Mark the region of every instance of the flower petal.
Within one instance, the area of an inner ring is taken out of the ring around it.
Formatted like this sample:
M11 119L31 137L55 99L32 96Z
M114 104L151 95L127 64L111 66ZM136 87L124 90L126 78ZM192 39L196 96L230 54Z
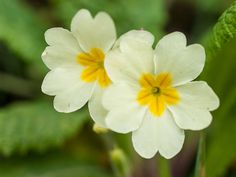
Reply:
M75 84L79 81L79 77L81 73L81 70L76 68L57 68L48 72L43 81L41 89L42 89L42 92L48 95L52 95L51 96L59 94L61 92L71 87L68 87Z
M154 69L154 65L153 60L154 56L151 42L154 42L149 38L153 38L152 34L148 32L139 30L141 31L132 31L121 39L120 44L120 48L116 49L109 53L105 61L105 67L108 73L108 74L113 82L126 81L136 83L140 78L143 73L153 73Z
M180 101L178 104L171 106L168 107L169 109L172 113L176 123L179 127L186 130L186 129L191 130L200 130L205 128L209 126L212 120L212 116L210 112L208 110L204 109L201 109L187 104L189 103L182 102L180 99Z
M186 38L184 34L180 32L173 32L169 34L164 36L157 44L155 49L158 60L160 60L157 66L157 68L161 67L160 65L164 63L165 62L164 60L171 58L181 51L182 50L186 48L186 44L187 44Z
M81 50L78 43L76 39L72 34L71 32L65 29L57 27L49 29L45 32L45 39L48 45L55 46L62 46L69 50L73 51L71 52L81 51Z
M150 116L145 116L145 117L139 129L133 132L132 135L132 140L134 148L137 153L144 158L152 158L158 151L158 143L157 124L157 120L160 118L153 118L148 114L146 114Z
M58 112L62 112L67 113L73 112L81 108L85 105L92 94L93 86L92 84L85 84L83 85L77 86L61 93L55 96L54 101L54 107Z
M168 159L173 157L174 156L180 151L183 145L184 139L184 131L178 128L175 123L169 111L165 111L165 112L162 116L157 118L157 117L152 116L152 114L147 114L143 121L143 122L139 129L133 132L132 136L132 140L135 150L144 158L151 158L159 151L162 156Z
M105 128L106 127L105 120L106 116L108 111L106 110L102 104L102 97L105 90L106 89L104 89L97 85L94 90L93 94L88 103L89 112L91 117L95 122L98 126Z
M50 28L52 29L48 29L45 33L45 39L49 46L47 47L46 48L42 54L42 59L49 69L53 69L59 67L68 66L72 66L77 64L76 61L76 57L81 51L81 50L78 43L76 39L72 34L72 33L65 29L61 28Z
M106 52L111 48L115 41L116 37L116 31L114 23L110 16L106 13L104 12L100 12L93 18L88 10L84 9L78 11L76 15L73 17L71 25L71 30L79 42L81 46L84 51L88 52L93 48L98 48L102 49Z
M206 82L200 81L195 81L193 82L187 83L187 84L176 87L180 95L180 99L179 103L175 105L169 106L169 108L171 111L178 126L183 129L198 130L204 129L205 128L210 125L210 124L212 120L212 116L209 111L215 110L219 105L219 100L217 96L212 89L208 86Z
M168 35L161 39L159 43L157 44L155 52L156 56L155 58L156 72L157 74L165 72L170 72L173 78L173 85L180 85L188 82L193 80L194 79L201 73L204 66L205 60L205 53L204 49L201 45L197 44L194 44L187 47L185 47L186 43L186 39L184 35L182 33L176 32Z
M189 105L193 107L196 107L200 109L205 109L211 111L212 111L218 108L219 106L219 99L212 89L211 88L206 82L202 81L195 81L176 87L180 95L181 101L184 102L185 105Z
M126 41L130 42L128 41L138 41L144 44L145 45L147 45L152 46L154 42L154 40L155 40L153 35L149 32L144 30L131 30L127 32L119 37L119 39L115 42L114 47L115 48L120 47L120 44L124 42L125 43ZM122 40L123 42L121 42Z
M107 127L113 130L114 131L121 133L127 133L137 129L141 123L146 111L146 108L144 107L139 106L137 101L136 100L136 93L137 93L132 86L128 85L125 83L120 83L118 84L114 84L109 87L105 92L103 98L103 103L104 107L108 109L110 111L107 116L106 121Z
M141 124L143 119L145 115L146 110L144 107L140 107L136 104L131 104L133 105L124 106L120 106L122 107L112 109L108 114L106 119L106 123L107 127L116 132L121 133L128 133L132 131L137 130Z
M136 87L132 85L125 83L116 83L114 84L113 84L106 89L104 93L102 102L104 107L109 110L112 110L113 108L117 108L127 105L127 106L136 102L137 96L137 95L139 88Z
M50 69L54 69L60 67L66 67L78 65L78 64L76 61L76 57L78 53L73 51L69 50L66 48L62 46L47 46L42 55L43 62L44 62L46 66Z
M80 78L80 71L79 69L75 67L76 68L58 68L49 72L44 79L42 86L42 91L47 94L50 95L57 95L54 99L54 108L59 112L72 112L79 109L86 104L86 103L91 96L93 91L94 85L95 84L87 83L83 82Z

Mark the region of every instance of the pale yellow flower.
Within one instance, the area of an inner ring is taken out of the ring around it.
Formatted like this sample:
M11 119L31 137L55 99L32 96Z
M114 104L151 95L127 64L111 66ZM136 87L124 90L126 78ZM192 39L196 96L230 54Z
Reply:
M186 39L183 33L175 32L164 36L158 43L154 51L152 48L154 38L152 34L146 31L141 30L139 31L131 31L121 37L117 45L117 49L110 53L105 63L105 67L113 83L106 91L103 97L103 104L105 108L109 110L106 120L107 126L112 130L121 133L127 133L132 132L132 141L135 149L143 158L151 158L158 152L166 158L171 158L177 154L182 148L184 141L184 130L188 129L193 130L198 130L206 128L212 122L212 117L210 111L215 110L219 105L219 99L205 81L193 81L202 72L205 61L205 52L203 47L198 44L193 44L186 47Z
M116 39L116 32L114 23L110 16L104 12L100 12L93 18L88 10L82 9L73 17L71 25L71 31L61 28L52 28L46 31L45 38L48 45L42 55L42 58L47 67L51 70L46 76L42 85L42 91L46 94L53 96L55 96L54 101L54 106L57 111L67 113L75 111L81 108L88 102L89 112L94 121L101 126L105 127L104 119L107 113L101 103L101 98L105 89L111 84L111 82L104 68L104 62Z

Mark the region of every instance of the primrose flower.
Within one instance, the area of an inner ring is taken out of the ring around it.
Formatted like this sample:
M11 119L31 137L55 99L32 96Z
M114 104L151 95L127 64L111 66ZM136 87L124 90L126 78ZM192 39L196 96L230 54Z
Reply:
M46 94L53 96L55 96L54 101L54 106L57 111L67 113L75 111L81 108L89 101L88 105L91 116L99 126L105 126L104 118L108 112L103 107L101 103L102 95L105 89L109 86L111 82L104 68L104 61L108 52L110 51L116 39L116 30L113 21L109 15L104 12L100 12L93 18L88 10L82 9L73 17L71 25L71 31L61 28L52 28L46 31L45 35L45 39L48 45L42 55L42 58L47 67L51 70L46 76L42 84L42 91Z
M154 38L152 34L146 31L130 31L121 37L118 44L119 48L110 53L105 62L105 67L113 84L108 88L103 96L103 105L109 112L106 118L107 127L115 131L121 133L127 133L132 132L132 141L135 149L143 158L151 158L158 152L166 158L171 158L177 154L182 148L184 140L184 130L198 130L206 128L212 122L212 117L210 111L214 110L219 106L219 102L218 98L211 88L203 81L192 81L200 74L203 69L205 60L205 53L204 49L201 45L197 44L186 46L186 39L183 33L177 32L172 33L162 38L158 43L154 51L152 48Z

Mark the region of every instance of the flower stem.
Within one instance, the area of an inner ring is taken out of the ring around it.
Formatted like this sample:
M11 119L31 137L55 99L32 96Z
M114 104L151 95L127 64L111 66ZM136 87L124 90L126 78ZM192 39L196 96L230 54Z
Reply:
M159 169L158 167L159 172L158 173L160 177L169 177L173 176L171 174L170 161L160 156L158 157L158 161Z
M110 151L109 156L110 154L110 159L112 163L113 168L117 177L130 177L130 166L126 155L122 149L115 147L114 149Z
M205 177L205 150L206 146L205 148L205 136L204 132L201 132L200 137L198 148L197 159L195 169L195 177Z
M131 173L130 166L128 158L126 154L122 149L118 147L116 142L115 141L114 136L113 138L110 132L106 133L107 134L102 135L104 141L106 145L107 151L109 152L109 156L112 168L113 168L114 173L116 177L128 177L132 176L129 174Z

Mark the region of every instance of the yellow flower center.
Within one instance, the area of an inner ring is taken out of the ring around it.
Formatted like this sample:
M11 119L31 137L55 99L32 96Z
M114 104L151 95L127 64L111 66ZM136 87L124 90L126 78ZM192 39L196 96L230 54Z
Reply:
M161 116L164 111L165 111L166 107L166 105L172 105L177 104L180 99L179 93L178 93L176 89L171 86L172 84L172 78L170 73L162 73L156 76L155 76L151 74L143 74L140 79L140 83L141 89L138 94L137 96L137 100L140 105L146 105L148 106L151 113L156 116Z
M86 82L93 82L97 80L100 86L103 87L107 87L111 82L104 68L104 63L105 55L101 49L96 48L92 48L89 53L80 53L77 57L77 62L85 67L81 75L81 79Z

